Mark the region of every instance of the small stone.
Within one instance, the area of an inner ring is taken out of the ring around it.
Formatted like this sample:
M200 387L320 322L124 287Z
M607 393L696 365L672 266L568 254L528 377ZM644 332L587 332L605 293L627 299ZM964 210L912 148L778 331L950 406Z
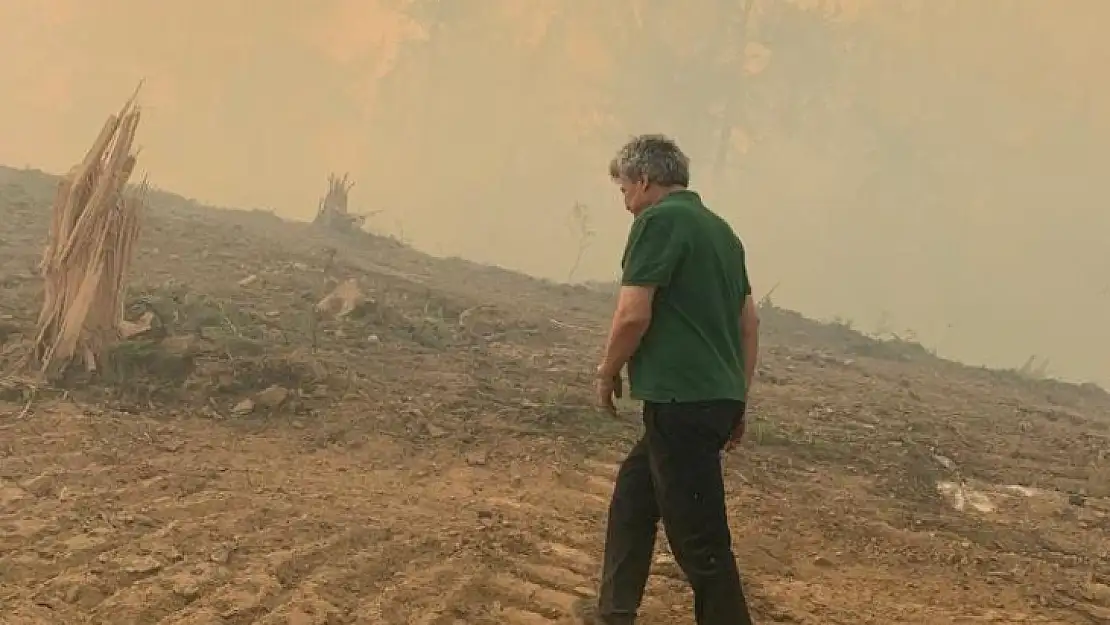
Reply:
M248 414L254 411L255 407L254 401L248 398L241 401L232 408L232 413L238 415L243 415Z
M290 394L289 390L280 386L274 385L256 394L255 399L256 403L265 408L276 408L284 404Z
M488 461L487 454L477 451L466 453L465 460L468 465L475 466L485 466Z
M95 586L91 584L80 583L72 586L66 591L64 598L65 602L83 609L89 610L100 603L105 599L105 595Z
M1105 585L1097 582L1088 582L1082 592L1083 596L1090 601L1104 605L1110 605L1110 586Z
M156 572L162 568L162 564L153 558L148 556L143 556L132 559L123 569L128 573L144 575Z
M43 474L27 480L22 483L21 488L37 497L46 497L52 495L55 490L55 478L53 475Z
M256 274L253 274L244 278L238 282L238 286L243 287L247 287L257 282L259 278Z
M182 579L180 580L175 580L173 584L173 592L184 599L191 601L200 595L200 587L196 580L190 579Z
M949 458L945 456L937 454L933 456L935 461L946 469L951 470L955 470L956 466L955 462Z

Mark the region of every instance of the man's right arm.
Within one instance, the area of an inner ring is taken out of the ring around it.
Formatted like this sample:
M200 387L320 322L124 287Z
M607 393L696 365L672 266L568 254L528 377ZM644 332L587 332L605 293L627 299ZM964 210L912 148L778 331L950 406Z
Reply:
M743 361L746 388L749 393L753 382L758 360L759 342L759 323L758 310L752 295L748 293L745 298L740 317L741 339L741 354Z
M759 337L758 330L759 323L758 310L750 291L745 297L740 314L739 322L741 334L741 354L744 370L746 399L750 402L750 395L758 360ZM735 425L729 441L724 450L729 451L735 448L740 443L745 431L745 419L742 413Z

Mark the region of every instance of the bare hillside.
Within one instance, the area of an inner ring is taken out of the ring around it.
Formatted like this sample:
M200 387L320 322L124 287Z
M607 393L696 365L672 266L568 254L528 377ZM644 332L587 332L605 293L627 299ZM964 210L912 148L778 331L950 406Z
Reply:
M0 618L4 624L540 624L568 622L570 604L593 590L608 493L616 465L638 432L634 405L615 421L590 408L591 373L612 303L610 292L552 284L459 260L433 259L388 239L366 235L336 237L261 212L218 210L157 192L141 236L127 316L151 329L120 347L99 375L35 393L17 383L0 385ZM763 624L1101 623L1110 621L1110 440L1110 398L1099 388L1038 381L937 360L915 344L869 339L840 326L819 324L765 303L765 349L747 442L726 461L736 549ZM0 358L14 364L39 311L42 287L36 274L56 179L40 173L0 169ZM643 623L690 623L686 586L664 548L658 556ZM353 279L359 293L343 317L314 308L332 289Z

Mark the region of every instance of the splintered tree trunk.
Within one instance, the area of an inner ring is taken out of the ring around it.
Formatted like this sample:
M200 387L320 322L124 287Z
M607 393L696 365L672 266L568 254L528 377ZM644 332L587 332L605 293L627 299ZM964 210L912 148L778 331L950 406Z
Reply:
M348 207L349 190L354 186L346 174L342 178L330 173L328 180L328 190L326 194L321 200L314 223L326 228L339 231L351 230L362 225L364 217L350 213Z
M127 273L138 234L145 182L134 192L126 193L125 189L136 163L132 146L140 115L134 95L118 114L110 117L83 161L70 172L60 184L53 207L52 225L41 265L45 286L45 296L28 365L48 378L56 377L77 361L88 371L95 371L107 349L119 340Z

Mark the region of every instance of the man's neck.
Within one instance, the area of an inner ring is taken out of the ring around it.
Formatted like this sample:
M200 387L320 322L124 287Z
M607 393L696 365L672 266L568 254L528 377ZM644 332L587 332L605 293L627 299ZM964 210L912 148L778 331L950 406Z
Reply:
M688 190L688 188L678 185L673 185L671 186L663 186L654 188L656 192L651 195L655 196L643 208L633 213L637 216L641 213L649 208L658 204L666 198L674 193Z
M671 185L673 186L663 187L662 186L660 194L654 203L658 203L668 196L674 193L689 190L685 187L680 185Z

